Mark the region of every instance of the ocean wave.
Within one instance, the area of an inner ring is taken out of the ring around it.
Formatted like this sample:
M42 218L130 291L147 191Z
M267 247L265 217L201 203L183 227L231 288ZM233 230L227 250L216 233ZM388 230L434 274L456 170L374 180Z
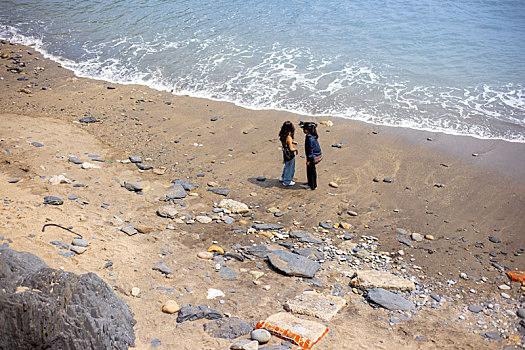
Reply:
M83 44L81 58L71 59L59 55L47 46L43 37L26 36L13 26L0 26L0 38L32 47L81 77L100 79L115 83L143 85L177 94L230 102L245 108L258 110L273 109L311 116L328 116L359 120L373 124L400 127L481 138L525 143L525 89L522 85L508 84L498 87L485 84L469 87L421 86L388 74L382 68L363 61L345 63L337 56L320 57L305 47L289 48L276 43L268 48L236 44L233 40L220 35L205 39L196 36L177 41L161 35L151 42L139 36L117 37L94 44ZM172 67L168 58L178 60Z

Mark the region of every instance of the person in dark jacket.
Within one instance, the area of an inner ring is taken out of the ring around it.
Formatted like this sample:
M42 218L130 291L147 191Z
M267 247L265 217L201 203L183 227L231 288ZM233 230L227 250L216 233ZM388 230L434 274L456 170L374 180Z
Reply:
M305 151L307 171L308 187L305 189L310 190L315 190L317 187L317 181L316 164L315 160L320 158L322 155L321 149L318 140L318 136L316 128L317 123L311 122L307 122L302 125L303 130L306 135L305 140Z

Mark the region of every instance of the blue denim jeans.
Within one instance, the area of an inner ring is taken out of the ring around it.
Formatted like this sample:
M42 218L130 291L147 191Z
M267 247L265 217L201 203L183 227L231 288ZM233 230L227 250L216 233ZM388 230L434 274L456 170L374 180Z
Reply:
M283 183L287 185L291 182L294 176L295 172L295 156L293 159L284 162L283 172L282 173Z

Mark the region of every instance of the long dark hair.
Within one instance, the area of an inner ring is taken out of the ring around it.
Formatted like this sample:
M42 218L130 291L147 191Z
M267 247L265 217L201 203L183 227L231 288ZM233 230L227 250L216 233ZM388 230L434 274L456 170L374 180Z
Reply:
M304 124L303 128L308 131L308 133L317 138L318 138L318 134L316 128L316 123L310 122L308 122Z
M285 142L288 135L290 135L293 140L294 136L295 128L291 121L285 121L283 124L279 133L279 137L282 143L283 142L284 143Z

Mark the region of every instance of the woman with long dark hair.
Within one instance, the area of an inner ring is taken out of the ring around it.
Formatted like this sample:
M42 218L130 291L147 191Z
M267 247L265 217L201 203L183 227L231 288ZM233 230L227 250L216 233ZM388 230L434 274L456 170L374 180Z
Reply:
M305 189L310 190L315 190L317 187L317 180L316 165L322 158L322 154L320 146L318 140L318 136L316 128L317 124L313 122L307 122L302 124L303 131L306 134L305 139L305 151L307 171L308 187Z
M295 155L298 154L298 150L293 147L298 143L293 141L294 136L295 128L292 122L286 120L283 124L279 133L279 138L282 144L283 156L283 161L284 163L282 175L280 179L284 186L292 186L296 183L292 181L295 171Z

